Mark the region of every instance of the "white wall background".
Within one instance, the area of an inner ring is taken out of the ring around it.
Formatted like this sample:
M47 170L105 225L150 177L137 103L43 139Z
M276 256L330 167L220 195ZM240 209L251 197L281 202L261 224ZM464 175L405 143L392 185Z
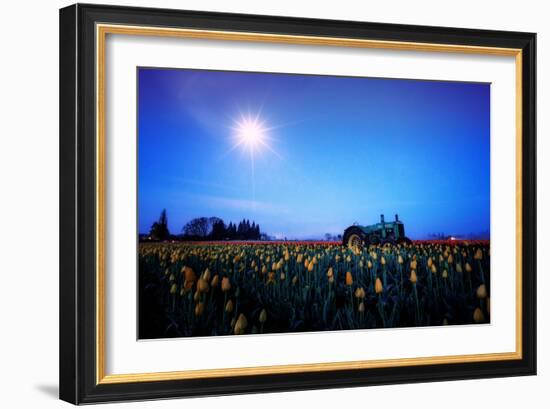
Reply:
M0 27L1 56L0 73L0 249L0 405L7 408L30 407L61 407L67 405L57 400L58 356L58 9L71 3L57 0L39 1L4 2ZM397 23L527 31L538 32L538 205L540 210L549 206L547 175L550 171L550 146L545 136L549 131L550 104L547 91L550 53L548 16L550 11L542 1L523 0L519 2L466 0L453 2L425 1L359 2L351 0L332 2L284 0L271 1L237 0L204 0L114 1L104 0L99 3L308 17ZM520 407L529 402L540 408L550 401L550 361L547 344L549 300L543 296L550 290L550 281L544 276L550 262L543 256L549 240L550 216L539 210L538 311L539 376L531 377L420 384L211 398L192 401L203 409L218 407L256 408L260 406L281 407L356 405L435 408L496 407ZM172 400L159 402L118 404L119 407L179 407L191 401Z

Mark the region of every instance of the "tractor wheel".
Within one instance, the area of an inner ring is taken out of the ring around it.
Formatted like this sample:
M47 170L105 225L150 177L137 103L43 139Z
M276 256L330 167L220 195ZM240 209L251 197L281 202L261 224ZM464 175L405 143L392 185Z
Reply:
M352 227L346 230L344 234L343 241L343 245L349 248L354 249L361 248L365 245L366 237L364 233L361 229Z

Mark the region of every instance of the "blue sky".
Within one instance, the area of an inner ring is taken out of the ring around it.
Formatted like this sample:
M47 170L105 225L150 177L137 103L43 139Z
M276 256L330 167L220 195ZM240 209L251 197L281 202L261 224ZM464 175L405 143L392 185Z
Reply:
M352 223L369 224L377 222L381 213L391 220L396 212L404 222L407 235L414 239L426 238L432 233L462 235L490 230L490 84L302 75L140 68L138 72L138 209L139 231L145 234L165 207L167 211L171 233L179 233L186 222L198 216L217 216L228 222L245 218L258 222L263 231L274 236L300 239L321 237L326 233L339 234ZM269 148L259 145L252 155L244 146L235 146L238 136L235 121L250 115L263 123L265 141Z

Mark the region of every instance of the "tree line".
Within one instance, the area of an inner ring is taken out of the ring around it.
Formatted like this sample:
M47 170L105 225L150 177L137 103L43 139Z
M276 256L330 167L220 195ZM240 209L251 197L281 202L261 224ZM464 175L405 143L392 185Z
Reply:
M246 219L241 220L238 224L231 222L227 225L221 218L215 217L200 217L192 219L183 226L181 235L171 235L168 226L168 220L165 208L161 213L158 221L154 222L150 229L148 238L155 241L172 240L261 240L265 235L261 233L260 225L253 221Z

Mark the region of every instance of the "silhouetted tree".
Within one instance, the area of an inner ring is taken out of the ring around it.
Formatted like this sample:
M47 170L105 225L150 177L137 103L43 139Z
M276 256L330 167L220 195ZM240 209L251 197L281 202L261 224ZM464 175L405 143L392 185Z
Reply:
M248 218L245 222L245 228L244 226L245 232L245 239L249 240L249 239L253 238L251 236L251 226L249 221Z
M256 229L256 225L254 221L253 222L250 228L250 239L253 240L258 240L258 237Z
M201 217L190 220L183 228L183 234L189 238L195 238L202 239L206 238L209 232L209 219L205 217Z
M170 233L168 227L168 221L167 216L166 209L163 209L161 213L158 221L153 223L150 230L149 234L153 240L159 240L161 241L169 239Z
M236 227L231 221L228 227L226 234L228 239L233 240L237 238L237 232Z
M244 232L245 228L244 223L244 218L243 221L240 221L237 228L237 239L244 239Z
M203 240L209 239L212 240L260 240L262 236L260 230L260 226L253 221L251 225L250 220L246 219L241 220L237 225L230 221L227 226L223 220L217 217L199 217L189 221L182 229L183 233L184 239Z
M222 219L217 219L212 225L212 230L210 235L212 240L222 240L226 238L226 229L225 224Z

